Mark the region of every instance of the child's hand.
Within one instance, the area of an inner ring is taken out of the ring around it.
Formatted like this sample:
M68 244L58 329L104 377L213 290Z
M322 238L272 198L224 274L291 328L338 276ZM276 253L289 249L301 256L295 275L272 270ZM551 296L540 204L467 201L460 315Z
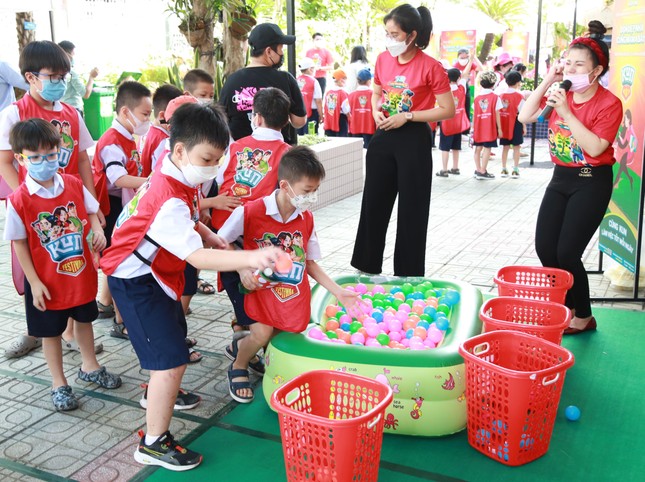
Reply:
M337 299L346 309L349 314L356 313L356 315L362 313L361 306L363 304L360 298L360 294L357 292L342 288L335 294Z
M199 221L207 226L209 226L211 222L211 219L210 210L206 208L201 210L200 211L199 219Z
M33 299L33 304L37 309L41 311L45 311L46 309L45 299L52 300L49 292L45 285L39 280L31 284L31 288Z
M503 133L501 128L499 129L498 130L498 138L501 138L499 139L503 138Z
M273 270L276 263L280 257L285 252L275 247L268 248L265 248L249 251L249 261L250 267L254 270L259 270L261 271L267 268Z
M254 271L250 269L244 269L238 271L240 278L242 284L247 290L254 291L261 288L262 286L254 275Z
M229 246L226 240L220 236L216 234L211 232L207 238L203 239L204 245L207 247L217 249L225 249Z
M93 231L92 242L92 248L94 252L98 253L105 249L107 242L106 238L103 231Z
M226 194L222 194L214 197L214 209L222 210L227 211L232 211L237 207L242 205L242 201L238 197L234 196L229 196Z

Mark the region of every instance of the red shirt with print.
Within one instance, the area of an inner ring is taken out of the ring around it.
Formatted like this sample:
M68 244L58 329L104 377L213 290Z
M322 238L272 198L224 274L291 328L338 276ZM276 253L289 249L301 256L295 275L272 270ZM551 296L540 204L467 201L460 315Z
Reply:
M325 67L333 64L333 57L331 53L328 49L324 48L312 48L307 51L305 56L313 60L315 65L317 69L314 74L314 77L319 78L326 78L326 71L318 68Z
M360 88L349 94L349 102L351 115L351 119L349 125L349 134L374 134L375 130L375 122L373 117L371 104L372 90L365 88Z
M498 135L496 123L496 105L498 96L488 89L484 89L482 94L476 97L474 103L473 126L473 141L477 143L488 142L496 141Z

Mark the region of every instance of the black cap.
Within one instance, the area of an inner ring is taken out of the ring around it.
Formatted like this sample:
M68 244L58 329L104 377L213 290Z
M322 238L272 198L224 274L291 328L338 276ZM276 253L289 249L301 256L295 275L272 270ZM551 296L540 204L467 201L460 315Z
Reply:
M250 46L257 50L261 50L273 45L277 45L286 44L290 45L295 43L296 37L293 35L285 35L278 25L271 23L263 23L254 27L249 36L248 41Z

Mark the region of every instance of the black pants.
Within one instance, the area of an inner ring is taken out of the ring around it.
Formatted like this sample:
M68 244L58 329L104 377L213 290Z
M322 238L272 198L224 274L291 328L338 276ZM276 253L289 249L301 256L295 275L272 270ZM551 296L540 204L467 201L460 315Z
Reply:
M566 305L575 311L576 316L583 318L591 316L591 309L588 279L585 268L581 259L585 249L603 219L611 197L613 176L611 165L591 168L585 167L580 168L555 166L553 177L547 188L538 214L535 241L536 252L543 265L567 270L574 275L574 284L567 294Z
M316 79L320 85L323 96L324 96L326 87L326 77L316 77Z
M318 132L320 120L318 109L312 109L312 115L307 118L306 124L297 131L298 135L305 135L309 133L308 131L309 123L313 121L315 122L314 129L316 136Z
M330 137L348 137L349 135L348 131L349 129L348 119L346 114L340 114L339 119L339 131L334 131L325 129L325 136Z
M391 131L377 130L369 145L366 156L366 175L359 224L351 263L355 268L368 273L377 274L381 273L386 234L394 203L398 194L397 232L394 255L394 275L399 276L423 276L425 271L425 256L432 178L432 157L428 124L411 122Z

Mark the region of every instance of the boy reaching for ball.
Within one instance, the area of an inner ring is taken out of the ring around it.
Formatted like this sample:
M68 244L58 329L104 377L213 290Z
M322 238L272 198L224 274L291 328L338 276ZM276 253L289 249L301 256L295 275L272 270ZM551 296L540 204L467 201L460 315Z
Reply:
M310 319L311 292L307 274L322 285L348 309L353 309L359 303L359 294L341 287L330 278L316 262L321 256L312 213L308 210L317 198L317 190L325 174L324 168L314 152L306 146L297 146L288 151L282 158L278 170L278 189L269 195L246 204L236 209L217 233L232 246L241 236L244 249L255 249L270 245L277 246L290 256L292 263L289 273L273 273L262 279L251 269L238 270L243 287L250 292L246 294L241 293L231 302L243 305L250 327L250 334L243 338L234 340L226 350L227 356L234 360L228 370L229 393L233 399L241 403L250 403L255 395L249 379L249 369L260 375L264 375L264 366L257 353L279 331L300 332L305 329ZM275 268L280 271L284 270L279 261Z

